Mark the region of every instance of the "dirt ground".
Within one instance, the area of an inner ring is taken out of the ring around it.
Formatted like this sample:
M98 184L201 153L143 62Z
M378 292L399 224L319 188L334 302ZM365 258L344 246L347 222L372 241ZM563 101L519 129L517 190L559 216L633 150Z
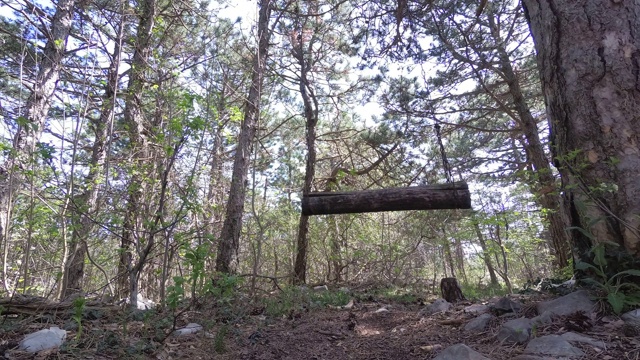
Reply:
M190 322L204 323L205 331L196 334L178 337L170 336L159 343L152 330L156 325L148 320L116 320L112 316L85 322L81 341L74 338L78 331L69 331L66 345L62 349L41 353L35 356L9 351L6 359L160 359L164 360L175 359L335 360L344 359L364 360L385 359L399 360L410 359L433 359L444 348L461 342L495 360L510 359L522 353L525 345L499 344L495 337L501 323L522 314L496 319L485 332L468 334L461 329L472 316L462 311L470 302L458 304L448 313L429 316L421 315L420 311L425 306L418 304L389 304L359 302L349 309L321 309L292 313L281 318L273 318L262 315L251 315L232 325L220 325L211 319L215 314L205 311L186 311L178 320L178 327ZM596 320L591 328L583 334L607 343L606 349L598 349L588 346L579 346L587 355L586 359L640 359L640 337L625 337L620 328L621 323L616 317L603 317ZM0 333L0 357L27 333L56 324L43 322L26 324L18 330ZM566 319L558 318L553 324L536 330L536 336L567 332Z
M351 310L324 310L301 314L297 318L281 320L266 324L257 318L237 328L229 338L230 342L226 353L215 357L221 359L248 359L263 360L288 359L325 360L352 359L356 360L391 359L395 360L432 359L444 348L461 342L495 360L510 359L522 353L525 345L500 345L494 337L502 321L496 320L486 332L467 335L462 328L471 317L464 315L459 305L459 311L447 314L440 314L426 317L419 315L420 306L390 305L388 311L376 312L382 307L378 304L362 304ZM601 352L589 346L581 346L590 359L640 359L640 338L625 338L619 331L612 331L603 320L584 335L604 341L609 347ZM556 323L538 331L538 335L567 332L561 324ZM172 339L173 344L188 343L198 350L204 344L196 339ZM164 359L181 358L179 354L169 356ZM200 358L204 359L213 357L200 354ZM199 356L194 351L193 356Z

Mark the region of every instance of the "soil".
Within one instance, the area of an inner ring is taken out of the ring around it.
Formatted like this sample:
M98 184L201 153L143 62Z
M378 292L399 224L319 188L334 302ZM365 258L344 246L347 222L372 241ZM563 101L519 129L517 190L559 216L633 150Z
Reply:
M428 316L420 314L423 304L386 304L375 302L361 302L348 309L340 308L293 312L279 319L256 314L231 324L224 325L212 320L220 316L213 310L191 311L183 313L177 320L178 327L194 322L204 325L205 331L193 335L164 337L157 319L119 320L116 314L85 322L80 340L76 340L77 330L68 332L67 342L61 349L30 355L11 350L24 335L51 326L64 324L21 320L23 326L7 331L7 320L0 329L0 360L4 352L11 359L69 359L73 358L100 359L221 359L290 360L389 359L395 360L414 359L433 359L444 348L461 342L495 360L511 359L523 352L525 345L499 344L495 337L501 323L526 313L505 315L494 320L485 332L468 333L463 330L464 325L475 316L464 313L463 308L472 303L463 301L446 313ZM589 329L583 329L583 334L607 344L604 350L585 345L578 345L587 355L586 359L640 359L640 338L624 336L622 329L622 322L614 316L595 318ZM535 330L537 336L567 332L568 319L556 318L553 324ZM522 312L532 311L533 307L525 303Z

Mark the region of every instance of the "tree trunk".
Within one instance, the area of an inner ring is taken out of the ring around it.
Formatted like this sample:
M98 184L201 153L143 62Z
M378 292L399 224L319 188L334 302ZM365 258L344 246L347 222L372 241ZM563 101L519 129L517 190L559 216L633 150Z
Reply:
M486 266L490 276L490 283L492 287L498 287L499 283L495 272L494 267L491 261L490 254L488 250L484 236L482 233L479 223L474 219L473 223L483 254L482 258Z
M518 115L516 119L526 140L524 144L527 160L533 167L533 178L530 182L537 200L544 210L544 217L548 222L548 227L551 237L551 249L556 261L557 267L562 268L568 266L569 252L569 237L566 231L568 220L564 211L555 178L541 142L537 122L531 113L530 108L523 94L518 77L515 73L510 57L502 41L502 36L491 13L488 18L493 37L498 45L496 49L499 57L499 65L502 75L508 86L512 103Z
M271 32L269 28L269 23L272 7L272 0L260 0L259 5L258 34L258 47L254 55L252 79L248 96L244 105L245 109L237 146L235 151L232 178L230 186L225 218L219 240L216 261L216 271L224 273L233 273L237 264L239 241L242 225L251 152L261 108L260 101Z
M73 199L73 208L76 213L72 217L73 227L69 253L65 263L62 285L60 295L61 299L82 290L81 282L84 276L84 263L88 248L87 240L94 226L93 218L98 208L98 203L102 172L105 170L107 144L114 116L118 86L121 52L120 44L122 40L124 28L124 18L121 18L117 37L114 42L114 49L107 77L107 82L100 117L91 121L91 126L95 137L91 152L88 173L83 182L88 190L83 194Z
M306 124L306 137L307 153L305 171L305 177L302 192L304 198L310 194L315 174L316 150L315 146L316 136L316 127L319 116L319 104L313 88L308 78L308 76L311 71L311 61L310 57L314 54L313 49L314 43L318 40L315 31L309 40L303 35L306 30L304 23L297 29L293 32L298 34L292 41L293 48L292 52L300 67L299 86L300 93L303 101ZM309 216L303 212L300 217L297 238L297 250L294 268L294 284L301 284L306 282L306 276L308 244ZM314 15L318 14L317 2L311 2L309 11L310 15ZM312 21L317 25L318 17L314 16ZM297 23L301 20L298 13Z
M635 1L539 0L522 0L534 40L550 125L553 155L562 175L563 191L568 211L575 260L582 258L595 243L608 241L619 244L636 257L640 257L640 155L638 129L638 115L640 111L640 36L637 32L640 27L640 7Z
M451 303L455 303L466 300L466 299L461 290L455 277L445 278L441 279L440 287L442 296L447 302Z
M137 283L137 274L133 273L134 261L134 253L141 235L138 229L140 225L143 208L142 201L145 193L149 174L154 173L147 168L151 165L149 146L147 137L148 131L143 111L144 109L143 94L147 86L147 81L145 75L149 70L149 61L152 51L152 36L158 9L156 0L145 0L140 2L138 11L139 19L135 41L135 50L131 62L131 68L129 72L129 81L125 100L124 119L128 129L129 141L129 149L132 156L132 175L127 186L127 204L123 221L123 233L121 238L120 257L118 272L118 297L129 296L131 306L135 306L138 288Z
M0 168L0 247L4 246L3 265L3 283L7 284L6 278L7 264L7 254L10 246L9 227L12 207L16 196L26 183L22 177L21 170L31 159L37 143L46 125L46 119L51 105L51 101L63 66L62 61L65 54L67 39L69 35L72 25L75 0L59 0L56 5L56 11L51 21L51 26L46 33L47 39L43 52L38 64L38 72L33 84L33 89L25 105L26 118L18 119L18 128L13 140L13 148L8 159Z

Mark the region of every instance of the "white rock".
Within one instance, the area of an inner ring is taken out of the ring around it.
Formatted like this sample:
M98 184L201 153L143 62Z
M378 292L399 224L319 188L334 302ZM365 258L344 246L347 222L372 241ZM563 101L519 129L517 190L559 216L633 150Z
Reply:
M329 290L327 286L328 285L321 285L313 288L314 291L319 292L324 292Z
M187 335L196 333L202 330L204 328L202 326L196 323L190 323L185 326L185 327L178 329L174 331L174 335L179 336Z
M152 300L144 298L141 294L137 293L137 303L136 305L138 310L146 310L154 308L156 305Z
M59 347L64 341L66 337L66 331L61 329L58 327L52 327L48 329L44 329L28 335L20 342L19 349L32 353L40 351Z

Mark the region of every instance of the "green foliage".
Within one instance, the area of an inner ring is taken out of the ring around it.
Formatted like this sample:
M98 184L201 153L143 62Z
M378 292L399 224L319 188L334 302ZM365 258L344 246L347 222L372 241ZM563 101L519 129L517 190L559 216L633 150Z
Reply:
M625 309L640 305L640 286L637 285L637 281L640 276L640 269L634 268L637 265L635 260L629 256L622 264L615 254L619 253L617 244L603 243L599 243L592 248L590 252L591 258L591 263L584 261L576 262L576 270L584 273L587 277L581 279L581 281L600 290L599 300L607 300L614 313L619 314ZM619 269L626 268L626 270L613 270L617 272L613 274L611 268ZM615 265L612 261L616 261Z
M509 293L508 289L501 286L496 287L488 286L476 286L462 283L461 286L462 293L466 296L465 297L471 301L474 301L486 299L497 296L504 296Z
M184 285L186 281L184 277L180 276L176 276L172 279L174 280L174 284L167 287L166 303L170 310L176 310L179 305L184 298L185 292Z
M85 310L86 300L84 297L80 296L73 300L73 312L72 319L77 323L78 327L78 331L76 335L76 339L79 339L81 337L83 328L82 325L82 321L84 310Z
M221 354L225 353L226 351L225 339L228 332L228 325L222 325L216 334L214 340L214 349L216 353Z
M209 291L215 298L217 303L223 305L230 304L234 299L236 295L236 290L238 286L242 283L244 279L236 275L225 274L220 272L213 282L213 286Z
M320 308L331 306L344 306L350 301L351 297L348 293L341 290L335 291L325 291L317 292L304 287L292 286L286 288L275 297L265 299L265 313L269 316L278 317L307 309Z

